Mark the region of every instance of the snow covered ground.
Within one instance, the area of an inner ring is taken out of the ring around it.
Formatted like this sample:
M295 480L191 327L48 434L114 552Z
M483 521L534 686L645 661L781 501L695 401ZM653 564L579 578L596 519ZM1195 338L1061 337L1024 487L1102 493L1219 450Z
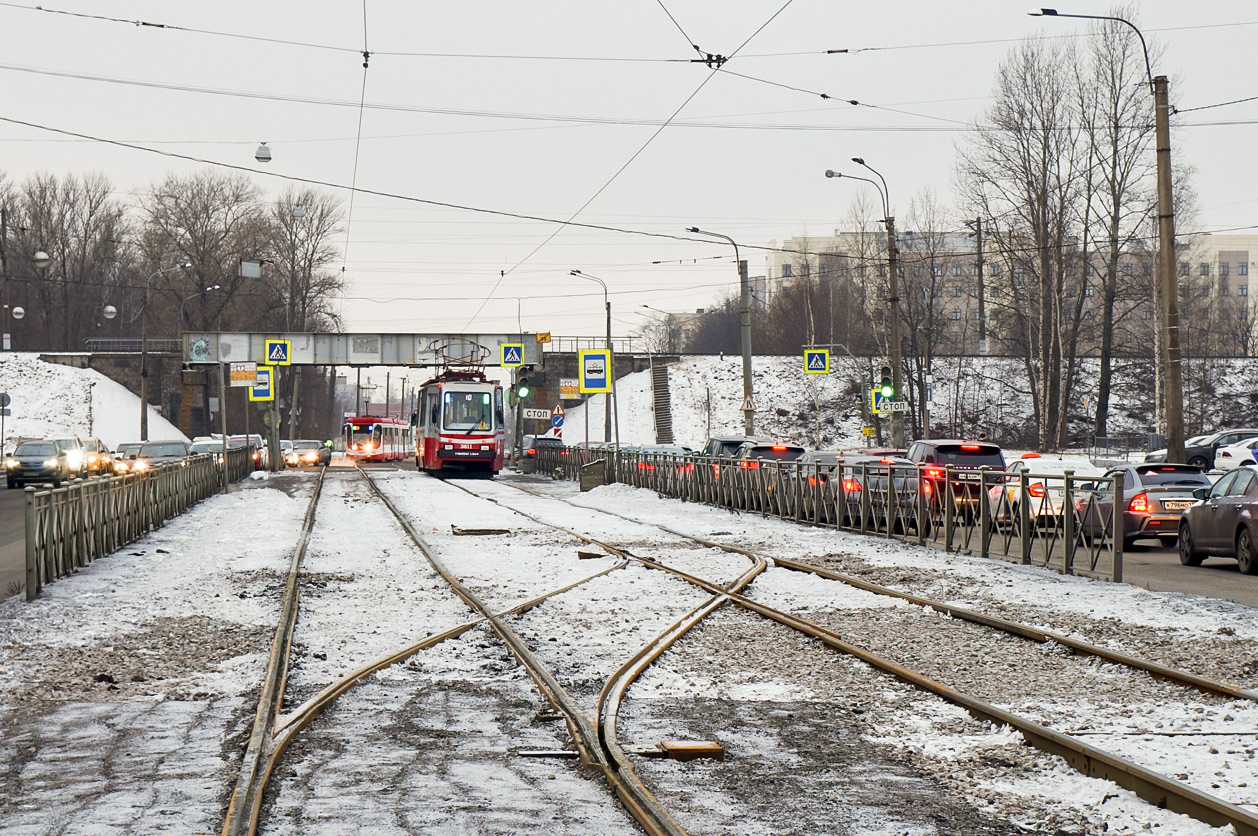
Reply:
M41 361L35 353L5 352L0 354L0 391L10 395L10 415L4 418L5 452L11 451L16 442L23 439L71 436L100 438L112 451L121 443L139 440L139 398L121 385L93 370L79 369ZM149 438L156 439L187 439L184 435L149 405Z
M216 832L270 643L283 575L300 526L312 475L308 474L254 475L239 491L213 497L143 540L52 585L31 605L15 595L0 604L0 831L9 835ZM792 557L839 554L874 573L929 579L930 587L914 590L1136 652L1155 648L1171 663L1227 671L1235 685L1258 688L1258 611L1228 602L1062 576L1051 572L676 503L621 485L578 494L573 484L534 479L530 488L589 508L564 511L567 525L656 554L667 539L646 522ZM878 678L869 691L864 735L932 772L977 809L988 809L1015 832L1226 834L1151 806L1106 782L1081 777L1056 759L1030 753L1008 729L980 729L951 706ZM293 696L301 698L364 661L446 628L464 616L401 538L348 486L329 491L329 508L313 540L310 570L321 585L309 595L299 629ZM478 590L504 606L596 570L595 562L551 558L537 533L512 544L517 559L496 567L482 538L450 536L448 526L531 525L412 471L387 477L389 492L429 527L449 563L477 577ZM715 669L711 631L669 653L631 692L625 727L647 737L661 725L660 707L708 699L728 705L806 706L834 698L830 675L791 679L773 664L791 654L772 636L750 657L773 673L755 676ZM138 399L98 375L13 354L0 356L0 389L14 397L10 434L95 434L112 444L133 438ZM658 601L642 592L658 573L620 570L598 580L598 595L623 602L619 620L598 620L570 601L520 618L552 632L569 668L595 681L625 649L624 625L659 623ZM368 705L388 683L432 688L455 681L527 711L529 682L479 633L426 650L422 660L363 689ZM558 832L625 832L624 822L592 828L602 799L563 762L503 771L471 769L444 790L457 795L483 778L499 791L477 794L475 808L502 806L538 816L538 788L572 812ZM710 433L739 431L740 368L735 358L699 358L681 363L674 378L674 423L679 441L699 445ZM1200 787L1258 810L1258 719L1251 704L1227 704L1206 716L1215 735L1174 753L1186 773L1198 771L1211 748L1223 750L1229 764ZM693 800L694 832L740 832L730 797L705 794L729 769L650 762L642 774ZM757 583L760 595L807 610L839 612L871 607L837 585L773 570ZM779 370L766 361L762 408L766 435L798 431L812 394L791 382L797 358L783 358ZM336 824L338 805L358 780L370 784L373 761L358 760L309 790L319 802L318 833L357 833L356 825ZM1198 712L1167 704L1131 706L1132 745L1203 724ZM652 442L648 374L620 381L622 443ZM477 809L462 809L461 818L415 819L416 827L438 832L510 832L510 821L476 819ZM787 767L801 756L787 742L735 727L728 716L727 745L779 753ZM822 429L821 446L855 446L853 415L840 414ZM727 578L734 568L723 557L695 553L695 565ZM374 735L373 714L338 717L366 741ZM484 486L512 502L547 507L511 489L507 479ZM579 442L585 416L570 408L564 438ZM510 740L477 725L491 756ZM302 809L303 797L291 792L279 799L282 814ZM399 793L387 803L423 805L425 793ZM592 436L600 438L603 416L591 409ZM992 752L1010 760L1004 770L990 768ZM293 753L320 763L320 753L298 748ZM599 509L642 520L615 522ZM312 832L287 823L274 832ZM873 822L859 834L888 832ZM502 715L466 723L503 723ZM834 395L819 383L818 401Z
M0 604L0 790L0 832L20 834L211 832L216 829L265 659L284 571L301 522L312 473L253 477L240 491L213 497L143 541L53 585L33 604L14 597ZM1258 612L1229 603L1062 576L1051 572L677 503L621 485L578 494L573 484L523 478L530 489L589 508L555 505L510 489L510 478L477 485L501 500L652 555L675 547L650 522L791 557L842 553L872 569L931 575L949 600L1037 614L1043 626L1082 636L1118 627L1117 644L1154 634L1169 649L1223 642L1252 661L1258 644ZM1074 833L1223 833L1157 808L1022 747L1008 730L978 727L958 710L877 676L860 701L869 707L865 736L937 772L969 803L1035 831L1044 822L1073 822ZM372 658L449 627L464 616L388 523L335 468L326 513L313 537L310 570L316 582L299 625L295 699ZM603 561L576 560L576 542L561 543L538 526L412 470L385 477L386 489L437 545L447 563L473 579L480 593L504 606L595 572ZM625 729L649 736L662 721L651 705L672 706L700 700L803 711L816 700L831 701L842 678L790 677L772 657L790 655L771 634L746 652L765 670L759 677L703 671L709 637L671 653L632 690ZM620 603L618 619L592 618L580 591L519 618L567 674L595 682L631 649L623 627L664 623L661 593L649 594L660 573L626 568L597 579L598 598ZM492 827L463 805L459 817L422 818L420 808L432 798L389 782L393 760L352 759L343 772L321 772L337 745L325 733L292 754L311 783L308 798L290 787L280 798L280 813L296 815L307 798L318 801L308 823L322 833L360 832L336 816L339 809L368 809L352 798L356 783L399 789L370 802L373 822L395 801L434 831L513 832L496 816ZM529 710L527 680L495 654L483 633L426 650L413 666L390 673L354 697L334 727L376 744L379 718L366 707L400 700L393 688L410 685L425 693L460 682L477 683L457 704L478 692L506 694L516 710ZM474 766L442 793L500 778L498 794L477 793L475 807L492 816L498 804L539 814L534 791L567 806L572 816L552 832L625 832L623 824L589 828L599 802L568 761L496 773ZM1228 704L1206 719L1220 735L1199 745L1236 751L1207 790L1251 801L1258 770L1258 714L1250 704ZM654 762L641 766L648 779L696 801L687 815L696 832L744 832L726 822L733 799L706 795L708 782L725 781L731 766L693 767ZM771 570L752 590L809 611L869 608L867 597L806 576ZM1202 726L1201 715L1171 705L1131 707L1134 737ZM784 743L709 714L735 751L779 754L786 766L801 756ZM485 538L451 536L450 527L511 525L510 559L495 561ZM728 558L698 551L689 564L726 578L736 571ZM467 717L457 739L475 733L496 759L505 741ZM982 768L995 751L1007 761L1001 769ZM1192 771L1192 749L1180 749L1183 769ZM311 832L285 822L276 833ZM1258 686L1253 665L1242 687ZM596 514L604 509L641 522ZM427 710L456 711L453 701Z

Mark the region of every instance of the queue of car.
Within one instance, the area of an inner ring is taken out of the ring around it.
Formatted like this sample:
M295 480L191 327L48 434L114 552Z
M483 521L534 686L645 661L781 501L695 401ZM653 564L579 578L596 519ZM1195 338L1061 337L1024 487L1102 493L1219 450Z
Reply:
M161 440L122 442L112 451L98 438L61 437L21 441L3 459L7 488L15 488L36 484L51 484L55 487L79 478L140 472L168 462L185 462L197 455L214 455L216 464L222 462L223 438L218 437L200 437L189 443L182 440ZM332 450L330 442L314 440L285 441L284 461L287 467L326 466L330 463ZM260 434L228 436L226 449L249 447L255 470L267 467L267 448Z
M1008 462L999 446L984 439L928 439L915 441L903 450L812 451L793 443L742 435L713 436L697 454L677 445L621 446L621 451L638 453L638 469L654 470L664 461L679 469L710 468L713 481L730 478L724 469L739 467L742 494L732 497L734 504L748 510L775 510L784 487L800 498L800 517L830 524L890 527L898 533L914 532L947 504L965 520L974 522L985 504L993 527L1006 529L1026 522L1032 533L1065 531L1064 518L1070 516L1075 534L1090 544L1111 537L1116 517L1127 549L1146 541L1179 548L1181 563L1196 567L1207 556L1233 557L1244 574L1258 573L1258 429L1241 428L1187 439L1190 464L1166 463L1165 450L1148 453L1145 461L1102 468L1084 456L1026 453ZM534 471L537 451L543 445L562 445L561 440L529 436L525 445L523 470ZM1121 507L1115 508L1114 480L1121 479ZM749 474L769 467L768 475L756 479Z

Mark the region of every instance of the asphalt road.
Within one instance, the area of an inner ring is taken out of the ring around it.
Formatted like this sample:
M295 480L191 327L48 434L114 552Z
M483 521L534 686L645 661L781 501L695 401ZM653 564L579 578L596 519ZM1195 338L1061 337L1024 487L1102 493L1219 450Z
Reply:
M24 491L20 489L7 489L0 484L0 597L5 597L18 591L25 584L25 570Z
M1177 549L1141 544L1124 552L1124 582L1150 590L1194 594L1234 601L1249 606L1258 607L1258 575L1246 576L1239 573L1234 560L1210 557L1199 567L1185 567L1180 564ZM0 597L14 594L25 586L24 490L0 488Z

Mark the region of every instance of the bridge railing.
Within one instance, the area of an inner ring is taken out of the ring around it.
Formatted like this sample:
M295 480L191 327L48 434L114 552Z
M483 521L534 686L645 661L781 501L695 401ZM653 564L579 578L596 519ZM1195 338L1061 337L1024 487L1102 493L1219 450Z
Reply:
M1004 470L971 470L932 465L881 463L852 465L743 460L577 448L541 447L536 471L567 479L579 479L582 465L602 459L604 484L616 482L655 491L663 496L800 523L902 540L954 552L1050 568L1063 573L1121 581L1124 539L1123 498L1121 477L1081 477L1066 473L1008 475Z
M26 600L33 601L45 586L140 538L203 499L223 489L226 483L244 479L253 469L248 448L228 449L224 466L221 453L202 455L128 474L76 480L60 488L25 488Z

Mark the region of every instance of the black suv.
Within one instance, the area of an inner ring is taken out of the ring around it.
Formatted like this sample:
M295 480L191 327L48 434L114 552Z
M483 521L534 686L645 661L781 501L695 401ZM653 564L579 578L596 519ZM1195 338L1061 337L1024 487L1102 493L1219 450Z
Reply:
M977 513L978 504L986 499L981 484L980 468L985 467L995 470L1003 470L1006 466L1000 446L989 442L981 441L929 439L912 442L905 457L921 467L924 484L930 486L931 503L937 506L945 500L947 482L951 482L956 507L969 509L970 513ZM944 476L950 472L950 479Z

